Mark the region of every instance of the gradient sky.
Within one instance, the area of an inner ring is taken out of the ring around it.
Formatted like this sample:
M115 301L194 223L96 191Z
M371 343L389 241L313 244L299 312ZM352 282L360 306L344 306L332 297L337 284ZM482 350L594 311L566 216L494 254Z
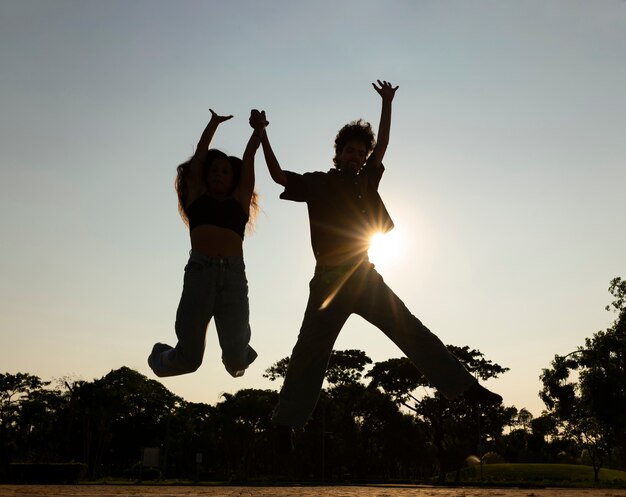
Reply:
M212 109L236 117L219 128L213 145L240 156L250 132L247 120L251 108L265 109L270 123L268 133L283 168L299 172L331 168L335 133L346 122L361 117L378 126L380 99L370 84L382 78L400 86L394 101L391 136L380 191L396 224L394 255L376 262L378 270L409 308L447 344L472 346L511 371L486 385L502 394L506 404L541 414L539 375L556 354L567 354L616 318L603 308L612 300L607 288L612 277L626 277L626 63L626 2L619 0L499 0L323 1L0 0L0 340L0 372L29 372L49 381L64 377L91 380L125 365L154 378L145 361L154 341L175 342L173 324L189 248L188 233L177 212L173 182L176 165L190 157ZM245 240L254 345L260 356L241 379L232 379L223 369L213 323L209 326L205 362L197 373L159 381L186 400L215 404L223 393L245 388L278 388L261 375L266 368L291 352L299 329L313 267L305 205L279 200L281 188L270 180L261 154L257 156L257 186L263 207L254 234ZM361 348L376 362L402 354L378 329L353 315L336 342L336 349Z

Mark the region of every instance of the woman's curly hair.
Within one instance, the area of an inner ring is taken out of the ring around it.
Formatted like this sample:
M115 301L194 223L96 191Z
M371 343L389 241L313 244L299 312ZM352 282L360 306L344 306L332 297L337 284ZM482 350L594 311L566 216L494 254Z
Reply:
M361 119L350 122L342 127L337 134L335 138L335 155L333 159L335 167L339 168L339 157L345 145L350 141L354 140L359 141L365 144L367 151L367 156L373 150L376 142L373 130L370 123Z

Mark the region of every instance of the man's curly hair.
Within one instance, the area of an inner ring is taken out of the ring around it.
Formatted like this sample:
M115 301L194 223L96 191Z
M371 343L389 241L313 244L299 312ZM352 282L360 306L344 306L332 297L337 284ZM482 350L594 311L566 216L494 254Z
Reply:
M335 138L335 155L333 159L335 167L339 168L339 157L345 145L350 141L354 140L359 141L365 144L368 156L376 144L373 130L370 123L361 119L350 122L342 127L337 134Z

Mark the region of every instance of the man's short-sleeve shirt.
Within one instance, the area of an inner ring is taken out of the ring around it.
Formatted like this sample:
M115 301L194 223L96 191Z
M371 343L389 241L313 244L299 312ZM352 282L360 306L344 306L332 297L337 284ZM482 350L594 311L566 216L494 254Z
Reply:
M285 170L287 181L285 189L279 198L300 202L306 202L308 207L312 248L316 259L325 259L340 260L348 262L361 260L366 257L372 235L378 232L387 232L393 228L393 223L378 193L378 186L384 170L383 166L376 167L368 161L358 174L333 169L327 172L312 172L301 174Z

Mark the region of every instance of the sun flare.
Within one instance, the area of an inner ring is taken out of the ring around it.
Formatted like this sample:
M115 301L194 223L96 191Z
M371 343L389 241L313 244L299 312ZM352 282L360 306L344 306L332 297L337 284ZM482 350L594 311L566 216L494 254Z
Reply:
M370 260L376 265L389 265L398 260L402 256L403 246L402 237L397 228L387 233L375 233L370 239L370 246L368 252Z

